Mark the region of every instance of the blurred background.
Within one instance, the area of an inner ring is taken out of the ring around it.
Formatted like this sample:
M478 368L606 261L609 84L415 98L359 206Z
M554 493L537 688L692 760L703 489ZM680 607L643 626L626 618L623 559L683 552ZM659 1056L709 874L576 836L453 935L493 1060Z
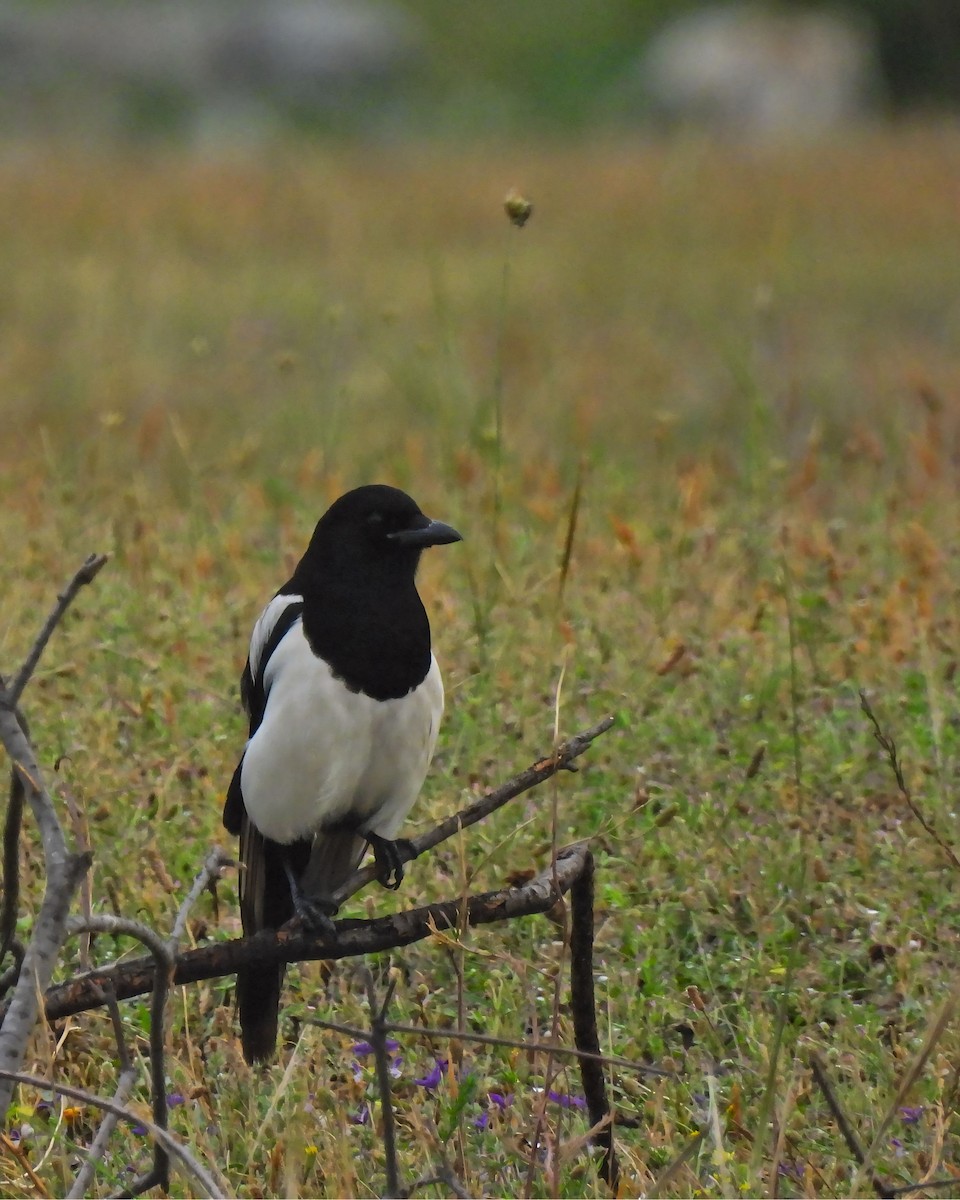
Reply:
M690 120L742 137L809 135L865 118L954 105L960 100L960 8L951 0L783 0L779 3L687 0L527 0L520 4L497 0L455 12L440 0L117 0L13 0L0 13L1 121L7 134L61 133L72 136L159 136L217 144L294 130L360 133L388 138L424 135L566 135L618 124L641 131Z

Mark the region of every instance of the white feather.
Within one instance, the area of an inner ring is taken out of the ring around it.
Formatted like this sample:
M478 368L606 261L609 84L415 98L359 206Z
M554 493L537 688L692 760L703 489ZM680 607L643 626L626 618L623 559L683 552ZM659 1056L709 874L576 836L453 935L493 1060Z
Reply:
M358 830L394 839L421 789L436 743L443 706L443 685L435 657L423 682L402 698L380 701L349 691L311 651L299 619L284 637L266 664L263 682L269 696L262 724L248 743L241 770L241 786L248 815L263 835L284 845L348 817L358 820ZM256 643L261 623L272 629L281 612L267 620L275 600L264 611L253 634ZM269 636L261 635L260 652Z
M261 668L261 658L272 633L285 610L292 604L303 603L303 597L298 595L277 595L265 606L257 620L251 635L249 654L250 669L254 682L258 680Z

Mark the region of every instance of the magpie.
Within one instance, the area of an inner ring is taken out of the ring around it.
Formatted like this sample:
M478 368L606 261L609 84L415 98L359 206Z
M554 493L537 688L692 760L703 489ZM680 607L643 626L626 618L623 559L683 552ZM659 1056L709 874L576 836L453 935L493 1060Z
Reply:
M374 850L380 882L395 889L403 879L403 863L411 858L409 843L395 838L422 786L435 747L443 705L443 680L432 652L429 621L414 579L423 548L462 540L450 525L428 518L405 492L385 485L365 485L340 496L319 520L306 550L290 578L264 608L254 626L241 683L241 698L249 719L249 736L226 795L222 823L240 840L240 904L244 935L277 929L295 917L312 929L328 930L337 906L330 897L358 866L368 845ZM236 991L244 1057L251 1063L269 1060L275 1052L283 967L244 967L237 975Z

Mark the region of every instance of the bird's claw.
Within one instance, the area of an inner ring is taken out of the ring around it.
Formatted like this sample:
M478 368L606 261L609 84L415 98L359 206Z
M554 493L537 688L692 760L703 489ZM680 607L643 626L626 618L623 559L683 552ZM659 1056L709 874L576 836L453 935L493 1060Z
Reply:
M366 837L374 852L379 882L385 887L391 890L398 890L404 878L404 864L413 860L416 856L412 842L405 838L392 840L368 833Z
M337 906L325 898L309 897L298 891L293 897L295 915L287 924L294 927L299 926L308 932L322 937L326 940L337 940L336 928L332 918L337 913Z

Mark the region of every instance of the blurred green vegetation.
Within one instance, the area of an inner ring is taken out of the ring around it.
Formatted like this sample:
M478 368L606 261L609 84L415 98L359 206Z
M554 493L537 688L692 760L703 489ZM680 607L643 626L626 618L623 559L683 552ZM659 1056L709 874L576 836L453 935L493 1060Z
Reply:
M587 5L577 0L491 0L483 5L454 9L442 0L399 0L401 7L416 16L428 33L429 57L427 72L414 90L414 109L425 128L484 130L521 126L530 132L581 129L620 116L624 81L635 68L649 37L671 19L707 6L702 0L609 0ZM820 0L773 1L768 8L838 10L859 16L875 30L889 98L895 108L960 102L960 6L953 0L850 0L840 5ZM710 7L736 4L740 0L714 0Z

